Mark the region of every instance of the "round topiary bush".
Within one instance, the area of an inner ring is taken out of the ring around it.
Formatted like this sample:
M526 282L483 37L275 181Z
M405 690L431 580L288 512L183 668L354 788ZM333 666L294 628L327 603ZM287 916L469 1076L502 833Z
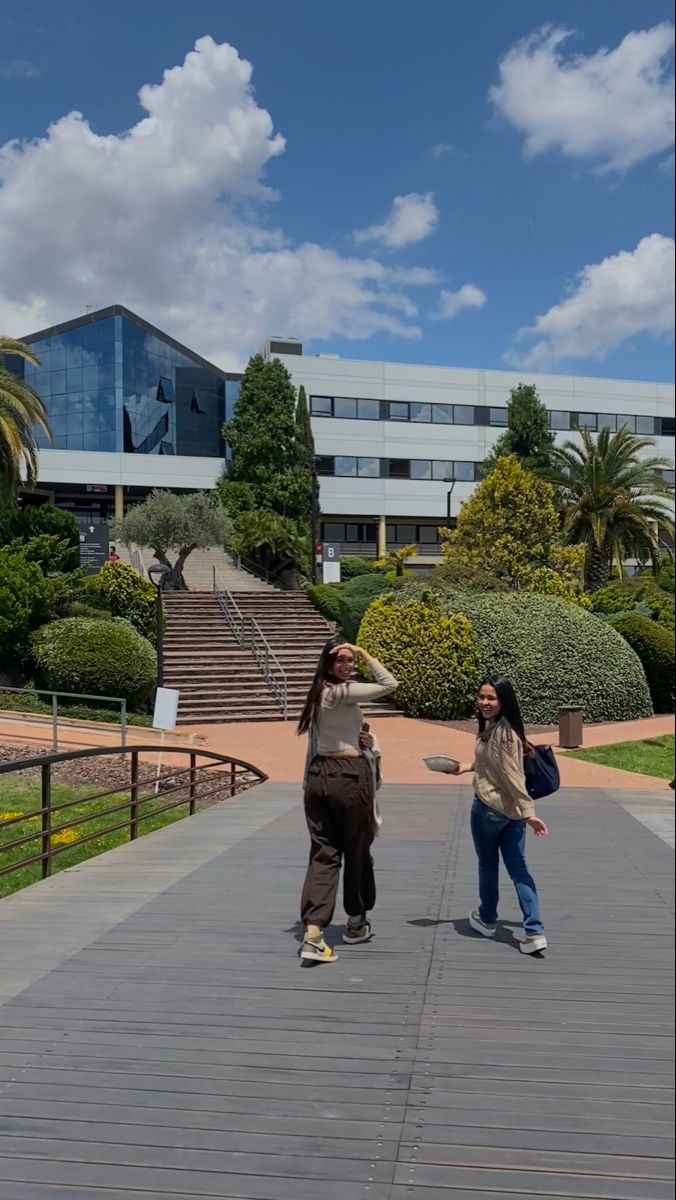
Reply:
M618 618L612 625L622 635L639 657L646 675L655 711L659 713L673 713L675 705L674 684L674 674L676 663L676 654L673 634L653 620L637 615L632 614Z
M401 603L394 594L390 593L374 600L366 612L359 631L358 642L388 667L398 680L397 702L408 716L432 719L451 719L465 716L473 704L480 671L479 651L469 621L463 616L447 614L438 598L430 597L427 601L411 600Z
M127 621L120 619L102 620L74 617L52 622L42 627L31 638L32 657L41 678L48 688L58 691L124 698L132 707L142 704L150 695L156 679L156 656L152 646Z
M358 576L342 585L338 605L339 616L338 621L344 635L352 642L356 642L362 620L371 602L378 596L390 589L390 585L383 574L372 573L366 575Z
M503 674L511 679L518 693L526 721L531 724L549 724L556 721L559 706L581 705L588 723L636 719L652 715L652 705L644 671L638 658L621 636L608 624L576 605L551 597L520 592L509 594L481 594L448 589L437 583L434 591L447 612L460 613L470 620L479 646L482 674ZM418 598L429 594L419 585L412 584L398 595L404 601L414 587Z
M157 604L156 590L152 583L142 578L129 564L122 562L107 562L96 575L89 577L86 582L87 590L94 602L99 603L114 616L128 620L141 635L154 643L156 638Z

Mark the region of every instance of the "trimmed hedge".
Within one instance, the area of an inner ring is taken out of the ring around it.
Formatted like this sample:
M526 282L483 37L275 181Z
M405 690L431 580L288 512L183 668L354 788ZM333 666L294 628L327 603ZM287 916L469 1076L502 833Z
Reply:
M341 559L341 578L342 582L347 582L357 577L369 574L384 574L389 568L376 565L378 560L374 558L369 558L357 556L347 556Z
M343 585L339 583L309 585L306 593L310 601L325 619L337 624L339 619L339 608L340 596Z
M616 630L580 607L552 597L530 594L481 594L444 589L435 592L446 611L462 614L470 621L479 645L482 674L501 674L509 677L517 690L525 719L529 724L549 724L556 722L559 706L581 705L588 723L636 719L652 715L652 704L645 674L638 657ZM403 602L408 595L426 596L425 589L413 583L398 594Z
M373 600L384 592L390 590L390 585L384 575L375 573L358 576L342 585L338 603L339 617L339 624L344 635L353 643L357 641L361 623L368 608Z
M431 719L452 719L464 716L471 710L475 697L480 668L480 656L470 623L464 616L447 615L439 598L431 597L426 601L412 600L401 603L393 593L375 599L366 612L359 631L359 643L388 667L398 680L397 702L408 716Z
M114 616L128 620L140 634L154 644L156 640L157 599L154 585L140 576L130 565L123 562L112 563L106 562L97 575L88 578L86 582L88 592L94 603L99 603Z
M101 620L75 617L56 621L42 627L31 638L32 655L36 667L47 688L59 691L125 698L132 707L141 705L150 695L156 680L156 656L153 647L124 619Z
M613 626L626 640L639 657L646 675L655 711L659 713L673 713L675 708L674 675L676 664L676 653L673 635L656 622L639 615L630 614L613 621Z
M674 597L660 587L652 576L646 575L635 578L612 581L605 587L592 594L592 609L595 613L607 615L629 612L640 605L648 605L652 618L668 629L673 631L675 627L675 604Z

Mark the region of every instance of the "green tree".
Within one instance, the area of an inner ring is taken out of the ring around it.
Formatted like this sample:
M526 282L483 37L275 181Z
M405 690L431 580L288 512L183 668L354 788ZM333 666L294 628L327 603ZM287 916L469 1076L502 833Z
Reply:
M397 578L403 577L405 569L405 565L407 561L418 553L418 547L416 543L412 543L398 549L392 549L388 550L383 558L378 560L374 565L387 571L393 570Z
M30 348L21 342L7 337L0 337L0 497L5 503L7 496L15 493L24 478L29 485L34 485L37 478L37 458L38 448L36 431L41 431L51 439L51 433L44 403L34 390L5 366L5 356L9 354L16 355L36 366L40 361Z
M496 465L499 458L504 455L514 455L528 470L543 469L550 465L555 444L555 439L550 427L549 413L539 397L535 386L521 384L512 390L507 405L507 427L501 435L483 465L483 473L488 474Z
M530 473L515 456L502 456L492 471L460 509L455 530L442 530L444 558L456 571L494 577L503 587L556 594L572 599L580 589L583 554L579 549L561 545L559 516L556 508L554 489L550 484Z
M134 545L152 548L159 562L170 568L170 572L163 585L170 590L186 590L183 569L188 556L197 548L224 547L230 536L233 526L214 493L203 492L181 495L162 490L155 490L141 503L130 508L123 520L114 524L114 537L128 547Z
M632 557L643 563L651 561L657 567L660 553L660 529L673 535L674 524L669 501L673 501L673 493L663 478L662 471L672 466L668 459L655 456L644 457L644 452L655 447L653 439L635 436L624 427L614 434L605 429L595 436L587 429L580 430L581 443L569 441L553 452L552 467L543 471L543 477L559 490L564 516L564 537L569 544L583 546L585 554L585 586L588 591L595 592L609 581L614 565L622 574L624 561Z
M254 508L289 518L305 532L309 521L312 497L312 469L307 460L307 446L299 445L296 392L288 371L279 360L266 361L260 354L250 360L244 373L233 419L223 426L223 435L232 452L227 471L228 481L250 485L252 490Z
M235 528L230 540L231 550L254 563L263 572L267 572L275 576L298 567L306 570L309 550L308 538L302 538L295 521L271 512L257 510L241 514L235 522Z
M312 428L311 419L305 388L301 385L299 389L296 413L296 441L299 465L308 472L311 482L308 514L311 538L311 561L312 577L316 579L315 547L319 534L320 506L320 490L316 462L316 450Z

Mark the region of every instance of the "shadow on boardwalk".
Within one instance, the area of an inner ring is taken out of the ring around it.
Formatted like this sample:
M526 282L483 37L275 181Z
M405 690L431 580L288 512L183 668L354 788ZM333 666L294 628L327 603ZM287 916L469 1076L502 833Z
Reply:
M605 793L565 792L541 806L553 831L548 843L529 843L552 945L545 960L533 961L515 953L519 918L509 884L505 881L500 939L493 945L471 935L465 917L475 898L467 791L396 787L384 791L386 826L376 850L380 899L372 945L342 948L337 965L300 970L294 921L307 841L295 787L269 784L239 801L221 806L0 902L0 1191L1 1200L167 1200L208 1197L289 1200L511 1200L535 1196L614 1200L667 1200L672 1197L672 857L668 846Z

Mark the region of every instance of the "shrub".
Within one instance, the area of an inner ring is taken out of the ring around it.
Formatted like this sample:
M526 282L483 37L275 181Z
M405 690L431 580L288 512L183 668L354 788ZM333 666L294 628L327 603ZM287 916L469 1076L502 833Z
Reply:
M119 707L103 707L80 704L73 704L59 699L58 710L59 715L69 719L85 721L94 721L108 723L118 723L120 719ZM53 705L42 700L35 694L13 693L2 692L0 687L0 710L14 712L52 715ZM139 727L152 727L153 717L148 714L127 711L127 723Z
M480 662L478 648L469 622L464 616L446 614L439 598L431 596L426 600L398 601L393 593L375 599L365 614L359 633L359 642L386 665L399 681L397 701L408 716L432 719L452 719L466 715L472 705L479 676Z
M675 590L675 566L673 557L664 557L660 562L657 574L657 581L660 588L669 593L673 598Z
M52 568L56 570L69 571L77 569L80 564L80 535L78 523L72 514L50 503L40 505L28 505L17 512L13 522L13 535L27 541L45 535L53 536L67 543L69 549L61 566Z
M353 643L357 641L361 622L370 604L377 596L391 589L387 579L381 574L373 573L356 577L342 585L342 589L339 598L339 624L344 635Z
M150 694L156 678L156 657L152 646L126 621L121 619L101 620L75 617L52 622L32 635L31 644L34 663L47 687L59 691L107 696L126 699L131 706L141 705Z
M383 574L387 568L377 564L377 560L358 556L347 556L341 559L341 578L344 583L356 577L368 574Z
M339 607L340 597L343 585L338 583L310 585L307 589L307 595L314 606L327 620L337 624L339 619Z
M484 595L445 588L438 594L447 612L461 613L470 620L479 645L482 674L502 674L511 678L519 695L525 719L532 724L549 724L556 721L559 706L581 705L587 723L634 719L652 715L652 706L644 671L638 658L625 641L611 626L578 606L555 598L526 593ZM403 601L410 595L425 596L425 589L412 581L398 595Z
M116 563L105 563L97 575L89 577L87 581L87 589L95 605L99 600L112 615L127 619L141 635L154 643L156 639L156 611L157 600L155 587L136 573L130 565L122 562Z
M38 565L27 560L24 555L13 546L0 547L0 661L11 663L19 661L27 649L29 633L46 617L48 609L46 580Z
M626 613L643 605L648 605L652 618L671 631L675 629L675 606L674 597L661 588L651 575L647 575L634 578L626 578L614 581L592 594L592 611L601 614Z
M639 615L631 614L619 618L613 621L613 626L626 640L639 657L645 671L655 711L659 713L674 713L674 673L676 665L676 655L673 635L667 630L656 622Z

